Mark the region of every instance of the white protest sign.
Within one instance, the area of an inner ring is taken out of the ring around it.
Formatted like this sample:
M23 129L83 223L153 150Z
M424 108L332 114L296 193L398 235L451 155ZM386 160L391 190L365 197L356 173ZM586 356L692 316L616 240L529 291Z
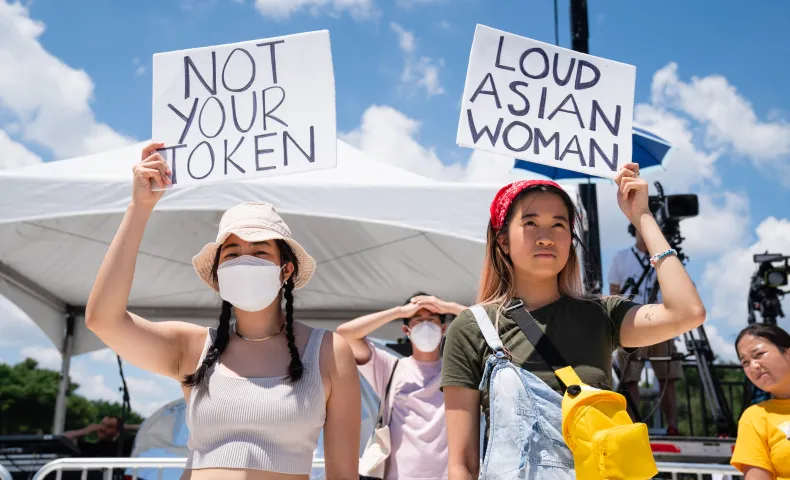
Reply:
M334 77L329 34L326 30L274 38L155 54L153 58L153 95L152 140L166 144L160 151L172 170L173 187L213 183L229 180L241 180L336 167L336 121Z
M620 166L631 161L632 149L632 120L636 70L633 66L575 52L477 24L470 56L457 135L458 145L523 159L527 161L612 179Z

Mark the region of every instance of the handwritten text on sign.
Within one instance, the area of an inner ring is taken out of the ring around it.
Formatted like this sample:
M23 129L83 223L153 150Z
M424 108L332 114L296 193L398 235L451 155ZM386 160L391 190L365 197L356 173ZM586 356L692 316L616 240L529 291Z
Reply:
M501 154L533 162L592 175L613 178L621 164L631 161L633 103L635 83L635 67L576 52L478 25L475 33L465 86L457 139L459 145Z
M276 38L157 54L153 57L153 140L166 143L161 151L171 168L174 187L227 181L336 167L336 126L334 77L328 31L320 31Z

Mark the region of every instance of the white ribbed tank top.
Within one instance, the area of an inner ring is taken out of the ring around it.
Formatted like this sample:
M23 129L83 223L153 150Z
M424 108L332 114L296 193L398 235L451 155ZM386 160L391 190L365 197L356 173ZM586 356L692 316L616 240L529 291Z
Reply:
M314 329L301 356L305 371L300 380L292 384L287 376L259 378L234 377L223 374L217 362L209 371L202 387L192 389L186 411L186 421L189 431L187 469L222 468L255 469L290 474L310 474L318 438L326 417L325 393L319 362L324 329ZM210 345L214 341L216 329L211 328L198 364L202 362Z

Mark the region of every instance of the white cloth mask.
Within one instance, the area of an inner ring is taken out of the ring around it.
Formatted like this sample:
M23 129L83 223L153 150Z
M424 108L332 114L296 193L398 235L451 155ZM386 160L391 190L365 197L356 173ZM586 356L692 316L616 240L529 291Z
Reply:
M424 352L434 352L438 347L442 338L442 331L440 327L433 323L428 321L424 321L410 330L410 339L415 348Z
M240 310L252 312L263 310L270 305L276 299L283 284L280 279L281 267L267 260L255 256L243 255L227 261L220 265L217 272L220 296Z

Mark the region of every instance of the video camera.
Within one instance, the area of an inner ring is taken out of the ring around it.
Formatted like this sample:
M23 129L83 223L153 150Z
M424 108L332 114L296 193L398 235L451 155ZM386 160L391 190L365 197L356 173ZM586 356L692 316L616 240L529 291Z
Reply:
M753 255L753 260L759 267L752 277L750 286L748 310L749 314L748 323L752 324L756 322L755 312L760 312L764 323L775 324L778 317L785 317L781 306L780 297L789 292L778 288L788 285L788 276L790 272L789 257L785 255L765 252L766 253ZM775 266L775 262L784 262L779 266Z
M685 238L680 235L679 222L684 219L695 217L699 214L699 207L698 196L695 194L686 194L664 195L663 186L657 180L654 184L659 194L649 196L648 203L649 209L655 218L665 237L670 244L672 248L678 252L678 257L681 261L685 261L686 257L681 251L680 245ZM635 236L635 227L629 224L629 232Z

